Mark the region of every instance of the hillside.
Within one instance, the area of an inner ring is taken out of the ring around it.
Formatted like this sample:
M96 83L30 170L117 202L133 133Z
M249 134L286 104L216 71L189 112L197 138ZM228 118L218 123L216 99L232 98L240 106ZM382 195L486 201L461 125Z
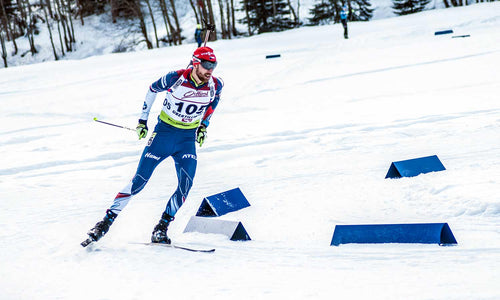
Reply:
M142 42L144 38L138 31L138 24L122 19L116 23L112 22L111 14L109 8L105 13L84 18L84 26L80 23L79 19L74 19L75 34L77 41L72 52L68 52L64 57L60 55L60 46L56 43L60 59L65 60L83 59L88 57L121 52L129 52L147 50L146 44ZM16 42L20 50L17 55L11 56L15 49L11 42L7 42L8 54L8 66L11 67L55 60L46 25L39 23L38 28L40 32L35 38L36 47L39 52L35 57L28 53L29 45L26 37L17 38ZM196 20L188 1L176 1L176 7L182 30L182 35L185 39L182 43L194 46L194 29L196 25ZM374 11L372 20L394 17L391 0L371 0L371 7ZM315 0L300 0L299 17L304 24L310 16L310 10L316 2ZM160 8L156 8L157 15L155 17L157 24L159 38L167 36L160 12ZM150 18L147 18L147 26L151 40L154 35L153 26ZM238 30L242 33L248 31L243 24L236 23ZM215 8L216 26L220 26L219 10ZM236 11L236 20L244 17L243 12ZM292 1L293 5L297 9L297 1ZM437 8L441 8L443 4L437 4ZM161 47L169 47L163 43ZM428 8L434 8L434 4ZM243 35L237 38L245 38ZM2 63L0 68L4 68Z

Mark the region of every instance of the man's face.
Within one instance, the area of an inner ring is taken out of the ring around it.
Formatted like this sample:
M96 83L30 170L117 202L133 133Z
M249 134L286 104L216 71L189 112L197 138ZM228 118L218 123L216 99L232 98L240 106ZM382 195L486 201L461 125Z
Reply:
M196 74L199 79L204 82L208 82L212 75L212 73L214 69L206 69L201 65L203 64L197 64L195 67Z

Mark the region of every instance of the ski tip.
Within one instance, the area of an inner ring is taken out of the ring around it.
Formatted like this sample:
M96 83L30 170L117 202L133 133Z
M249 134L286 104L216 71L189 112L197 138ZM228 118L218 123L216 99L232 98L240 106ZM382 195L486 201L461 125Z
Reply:
M80 244L82 247L86 247L94 241L90 238L88 238Z
M94 117L93 120L96 121L97 121L97 117Z

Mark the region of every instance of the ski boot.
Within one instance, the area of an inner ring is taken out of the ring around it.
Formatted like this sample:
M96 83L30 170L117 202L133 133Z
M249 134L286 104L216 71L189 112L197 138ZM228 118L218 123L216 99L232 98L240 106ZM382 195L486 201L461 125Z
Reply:
M167 235L167 230L170 223L175 218L171 216L164 212L161 219L158 224L154 227L154 229L152 233L151 240L152 243L156 243L171 244L171 240L170 239Z
M100 239L106 234L117 215L117 214L108 209L105 216L102 221L99 221L93 228L88 231L89 238L88 238L83 242L80 244L84 247L85 247L91 243L94 242L98 241Z

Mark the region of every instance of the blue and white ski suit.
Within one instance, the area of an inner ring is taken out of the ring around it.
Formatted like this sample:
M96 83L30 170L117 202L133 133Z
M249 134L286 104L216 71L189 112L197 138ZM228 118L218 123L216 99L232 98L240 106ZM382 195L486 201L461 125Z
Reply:
M197 160L195 144L195 137L198 126L202 124L208 127L210 118L219 101L223 84L221 80L213 76L208 83L197 86L191 76L192 68L169 72L151 85L147 94L140 119L147 120L152 105L158 92L167 92L157 124L141 156L136 173L130 182L116 196L110 210L117 214L127 205L132 196L140 192L146 185L155 168L166 158L171 156L175 163L178 181L177 189L168 201L165 212L173 217L185 201L192 186L196 170Z

